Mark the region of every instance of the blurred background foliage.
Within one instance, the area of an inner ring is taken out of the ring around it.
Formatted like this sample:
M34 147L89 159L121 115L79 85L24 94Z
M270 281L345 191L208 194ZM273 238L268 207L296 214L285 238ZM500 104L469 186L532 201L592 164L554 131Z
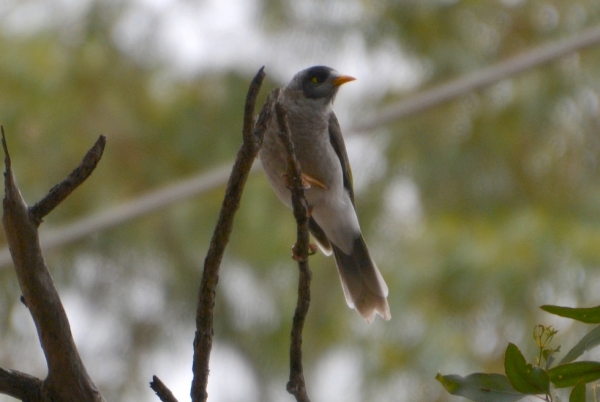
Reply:
M315 401L454 401L434 379L437 371L464 375L476 371L502 372L502 354L510 340L532 359L536 351L530 335L536 323L557 326L557 342L570 346L587 329L541 312L539 304L600 305L600 172L597 161L600 155L600 48L587 49L365 133L348 130L371 113L430 87L468 74L539 45L570 37L600 23L600 4L595 0L400 1L172 0L87 1L76 4L62 0L6 0L0 7L0 123L4 125L16 175L27 202L33 203L73 168L100 133L109 137L104 157L93 176L48 218L42 228L55 228L134 199L146 192L231 162L240 144L243 103L250 78L264 64L269 78L260 97L289 80L294 72L314 64L326 64L359 79L341 90L335 107L345 131L357 187L357 207L365 237L390 287L391 321L368 324L346 306L332 258L313 256L313 300L303 336L309 392ZM74 334L90 373L108 400L128 401L157 400L146 385L155 373L185 401L189 389L196 298L202 263L223 196L224 186L45 253L72 322ZM250 178L223 265L217 297L215 342L209 393L212 401L292 401L285 391L290 324L294 306L297 272L289 253L296 232L292 215L276 198L259 172ZM31 320L19 299L18 285L9 265L0 268L0 365L44 377L45 365Z

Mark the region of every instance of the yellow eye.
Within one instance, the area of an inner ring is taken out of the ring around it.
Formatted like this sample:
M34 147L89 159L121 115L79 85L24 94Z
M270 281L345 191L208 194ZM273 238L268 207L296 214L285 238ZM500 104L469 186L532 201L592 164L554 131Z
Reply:
M320 82L319 81L317 77L318 76L313 76L311 80L312 82L316 84Z

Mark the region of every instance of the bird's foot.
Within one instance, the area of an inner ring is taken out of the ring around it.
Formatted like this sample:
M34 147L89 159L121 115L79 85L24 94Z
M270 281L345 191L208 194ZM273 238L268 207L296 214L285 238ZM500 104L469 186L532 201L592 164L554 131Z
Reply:
M282 176L284 181L285 187L291 191L294 187L287 173L283 173ZM303 190L307 190L311 188L311 186L309 182L304 179L304 177L302 177L302 182L301 189Z
M302 173L302 177L303 183L307 183L309 187L312 185L319 187L325 190L327 190L327 186L320 181L309 175Z
M304 259L303 258L299 256L297 243L295 243L292 248L292 258L296 261L301 261ZM308 256L310 256L316 254L317 250L318 250L317 245L313 243L309 243Z
M306 174L302 173L302 190L308 190L314 185L321 188L326 190L327 188L322 182ZM286 172L282 176L284 180L286 187L291 190L293 186Z

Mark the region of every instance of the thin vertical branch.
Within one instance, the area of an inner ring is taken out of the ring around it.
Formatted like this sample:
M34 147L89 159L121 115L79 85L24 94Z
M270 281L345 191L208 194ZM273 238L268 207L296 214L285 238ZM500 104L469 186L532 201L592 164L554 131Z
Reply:
M191 390L191 397L193 402L203 402L207 400L207 387L209 371L209 360L212 347L213 327L213 311L221 261L232 230L234 216L239 206L243 190L251 168L262 143L262 139L271 115L274 98L272 94L263 107L256 123L254 121L254 114L256 99L265 75L262 67L256 75L250 85L246 99L243 130L243 143L239 151L230 176L218 221L204 263L204 268L199 293L196 321L196 332L194 341L193 378Z
M292 324L290 351L290 375L286 390L295 397L298 402L310 402L306 389L303 371L302 356L302 333L306 316L310 305L310 284L312 275L308 260L310 244L308 226L309 219L307 202L304 193L300 166L295 156L294 148L288 123L286 110L281 104L277 103L276 108L277 119L279 127L279 135L288 153L288 168L287 177L289 181L292 198L293 210L297 225L297 241L294 247L294 258L298 263L299 271L298 298Z

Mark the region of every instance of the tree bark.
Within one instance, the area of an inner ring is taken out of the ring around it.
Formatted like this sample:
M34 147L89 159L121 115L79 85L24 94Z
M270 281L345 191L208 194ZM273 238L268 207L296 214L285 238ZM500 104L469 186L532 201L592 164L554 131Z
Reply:
M287 151L288 161L288 176L292 198L293 211L297 226L297 241L293 249L293 257L298 263L299 270L298 297L292 325L290 348L290 374L286 390L296 398L297 402L310 402L306 389L303 371L302 354L302 335L304 324L310 303L310 284L312 275L308 261L311 251L308 227L309 218L308 205L304 192L301 168L296 158L292 139L287 118L287 112L281 104L277 102L276 107L277 120L279 127L279 135Z
M194 341L193 376L191 391L191 398L193 402L205 402L208 397L207 390L210 354L212 349L213 325L213 311L221 261L232 230L234 216L239 207L243 190L251 168L262 143L262 139L271 115L274 98L271 94L262 109L255 123L254 114L256 99L265 75L262 67L250 85L246 100L243 129L243 143L239 151L230 176L217 224L204 263L204 268L200 286L196 320L196 332Z
M12 172L10 158L3 130L2 131L2 143L5 155L5 190L3 223L15 270L22 293L22 300L29 310L35 324L48 367L48 376L42 381L21 373L5 369L1 371L0 392L18 396L24 400L32 401L93 402L105 401L89 376L78 352L72 336L68 319L52 278L44 260L39 243L38 228L43 218L63 200L92 173L102 155L107 139L102 135L84 158L79 166L64 180L56 186L39 202L30 208L23 199Z

